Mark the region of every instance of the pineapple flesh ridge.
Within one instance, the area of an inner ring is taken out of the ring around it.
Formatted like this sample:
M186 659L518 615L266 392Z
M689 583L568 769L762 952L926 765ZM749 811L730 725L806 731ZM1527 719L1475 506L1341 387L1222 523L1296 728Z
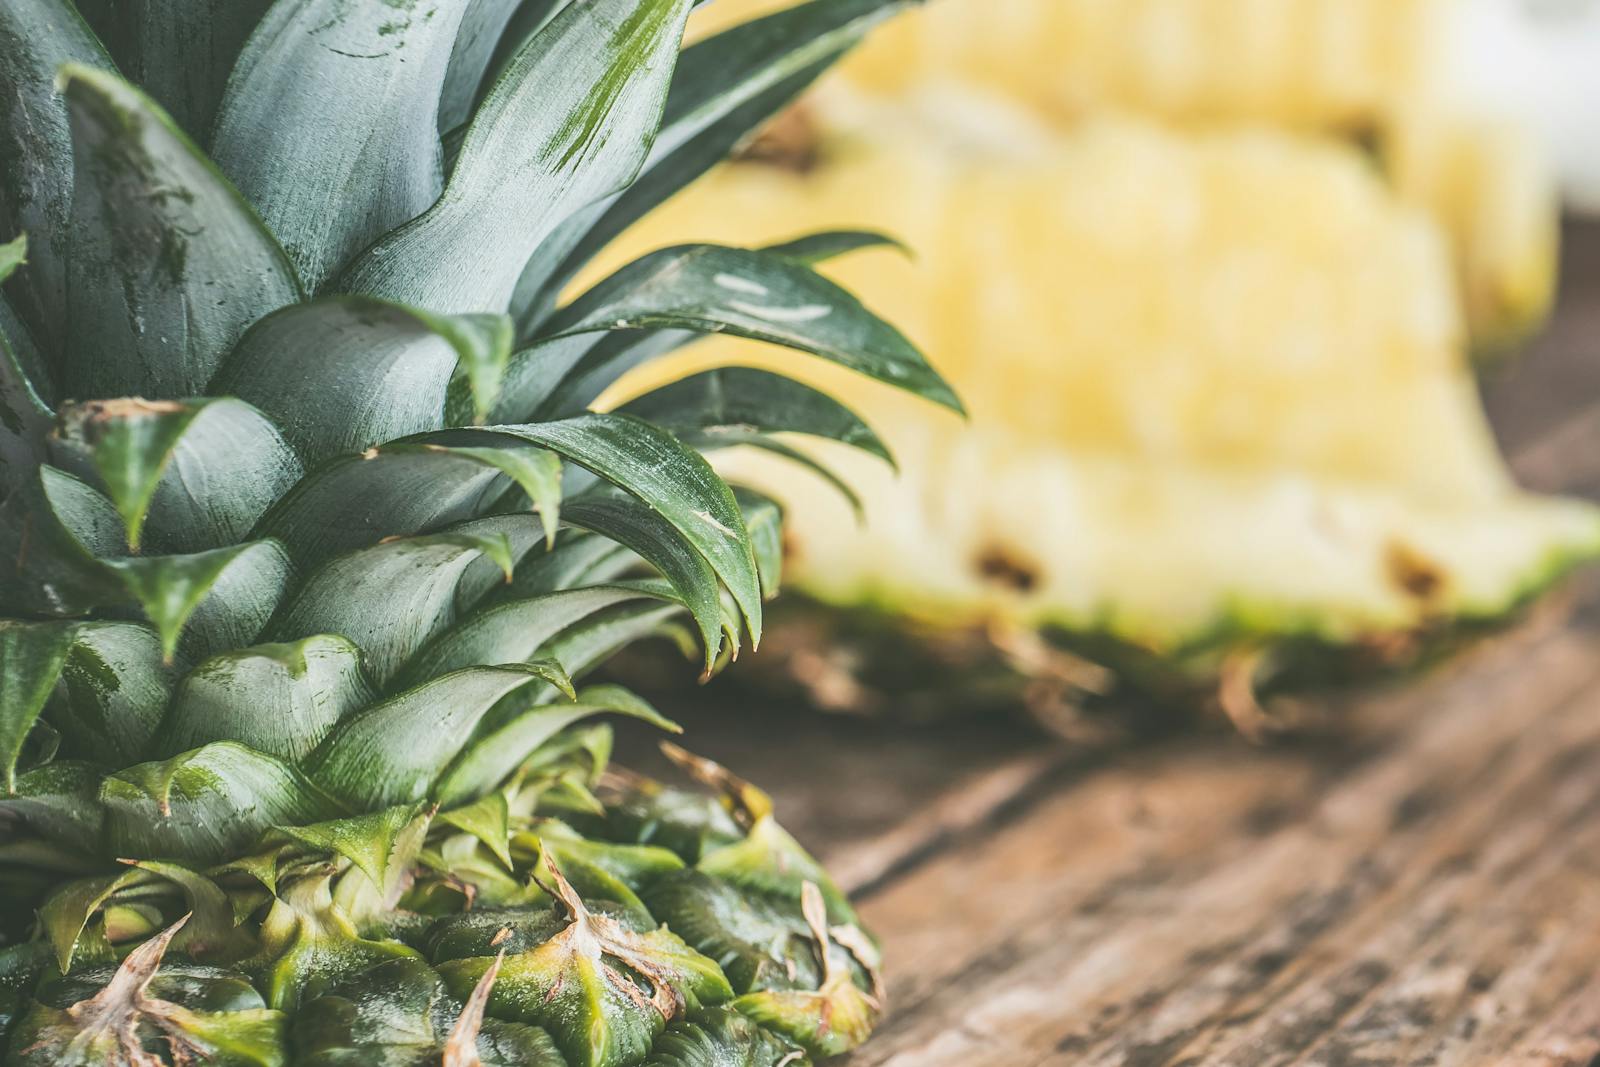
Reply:
M1441 52L1463 5L1449 0L947 0L916 11L892 25L843 63L839 76L873 96L906 97L984 94L1027 108L1061 129L1103 113L1145 115L1188 130L1244 123L1336 136L1375 152L1396 191L1437 219L1449 241L1476 354L1483 360L1504 355L1537 328L1549 311L1555 290L1559 235L1555 174L1532 134L1502 115L1483 115L1461 101ZM787 6L786 0L741 0L717 4L695 17L690 33L707 32L734 19Z
M768 796L716 764L663 744L686 781L670 787L610 765L612 717L674 734L679 728L632 691L586 677L630 642L663 637L693 651L708 674L761 636L762 603L779 587L781 514L771 498L721 480L705 457L731 428L746 442L790 431L882 448L838 402L779 374L687 377L622 414L590 411L591 391L681 339L726 329L846 365L936 404L961 408L949 386L895 327L812 268L861 236L822 233L785 249L692 245L627 266L569 302L558 295L598 249L784 107L834 58L903 6L902 0L819 0L681 49L692 0L588 0L573 4L287 0L173 6L7 0L0 13L0 571L0 1063L22 1067L800 1067L859 1046L883 1012L877 945L830 876L776 820ZM720 399L729 388L742 397L735 427Z
M1590 505L1518 492L1498 456L1463 355L1464 327L1443 238L1427 216L1397 198L1363 153L1328 138L1258 128L1184 132L1130 117L1086 119L1064 135L1032 115L970 95L873 102L849 90L818 93L808 104L816 164L802 170L747 161L728 165L681 196L631 237L640 244L875 220L913 252L869 251L832 269L845 284L880 301L952 376L972 409L972 422L914 409L886 391L823 373L813 379L856 400L901 460L898 480L832 448L822 458L862 491L864 523L811 479L756 455L732 456L724 468L769 489L793 507L789 536L797 584L821 600L903 613L941 628L995 622L1101 636L1168 658L1199 653L1208 672L1228 649L1302 636L1329 645L1367 643L1449 622L1498 618L1600 548L1600 517ZM718 339L690 351L673 370L766 359L735 340ZM644 386L659 367L618 383L612 400Z

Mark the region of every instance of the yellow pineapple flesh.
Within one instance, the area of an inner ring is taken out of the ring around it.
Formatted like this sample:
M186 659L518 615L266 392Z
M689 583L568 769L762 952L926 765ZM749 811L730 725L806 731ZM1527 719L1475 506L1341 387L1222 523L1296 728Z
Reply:
M1532 497L1515 489L1495 449L1465 357L1465 325L1444 236L1428 216L1399 198L1362 151L1329 138L1261 129L1175 130L1146 120L1095 118L1063 131L988 99L930 91L889 105L835 92L813 104L818 163L805 171L748 162L722 168L647 221L611 262L665 243L741 236L780 240L806 229L878 224L906 240L914 255L867 251L829 270L882 307L944 368L971 407L971 423L921 409L845 372L819 371L813 378L858 405L902 460L900 476L838 448L817 454L857 486L867 507L863 526L817 480L766 456L727 454L726 469L791 503L795 582L826 601L883 606L945 626L998 620L1103 635L1160 654L1178 654L1225 637L1230 646L1299 635L1337 644L1369 641L1458 619L1498 617L1600 545L1600 516L1586 504ZM700 366L783 362L755 346L718 338L624 380L604 404Z
M990 95L1033 112L1060 130L1107 113L1145 116L1186 130L1245 124L1316 133L1350 141L1373 151L1400 194L1430 213L1445 230L1475 347L1486 356L1502 354L1534 329L1549 311L1555 284L1558 212L1555 176L1536 138L1502 117L1481 115L1459 100L1443 50L1464 10L1457 0L938 0L897 20L844 63L839 76L860 92L900 99L956 93ZM785 8L790 0L725 0L702 11L693 32L706 33L747 13Z

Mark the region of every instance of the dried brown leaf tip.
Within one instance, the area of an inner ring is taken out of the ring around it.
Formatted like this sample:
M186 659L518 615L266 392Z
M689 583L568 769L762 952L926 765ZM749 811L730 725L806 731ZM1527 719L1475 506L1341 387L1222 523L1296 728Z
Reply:
M213 1051L176 1023L174 1018L187 1014L180 1006L148 996L148 989L159 968L171 941L191 917L186 915L142 944L125 958L108 984L93 997L66 1009L78 1031L66 1049L70 1062L88 1062L87 1056L97 1048L114 1047L116 1059L109 1060L110 1067L166 1067L162 1058L145 1050L138 1031L142 1022L154 1023L169 1045L172 1061L182 1067L198 1059L203 1062Z
M544 860L554 884L545 889L567 909L572 923L552 940L573 955L587 958L595 963L602 974L617 990L639 1007L652 1009L669 1021L684 1010L683 1000L671 983L671 972L661 964L644 938L609 916L590 912L574 888L565 878L556 862L547 855ZM615 959L644 979L651 989L651 996L645 997L633 980L606 961L605 956Z
M690 777L721 794L730 812L747 829L761 819L771 815L773 806L770 796L746 780L739 777L714 761L697 755L671 742L661 741L658 746L663 754Z
M448 1038L443 1051L441 1067L483 1067L478 1053L478 1038L482 1028L488 1002L495 982L498 978L505 959L505 951L502 947L489 968L475 986ZM494 945L503 942L510 933L509 928L504 928L496 935Z

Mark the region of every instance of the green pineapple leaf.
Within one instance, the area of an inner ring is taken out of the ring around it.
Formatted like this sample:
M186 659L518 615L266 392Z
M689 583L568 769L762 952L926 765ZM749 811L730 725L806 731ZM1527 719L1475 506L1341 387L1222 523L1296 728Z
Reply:
M469 4L352 4L345 0L304 0L273 4L250 37L232 73L217 119L211 147L217 162L258 209L295 264L308 290L317 291L342 265L385 232L410 221L432 206L443 186L441 152L437 131L437 109L458 27Z
M479 729L480 736L464 751L441 780L437 792L443 803L459 803L501 782L547 741L570 725L600 714L618 714L645 721L667 732L680 733L681 728L634 694L617 686L594 686L581 691L573 703L545 703L518 710L514 704L494 711Z
M510 321L501 315L442 316L366 297L336 296L284 308L254 324L223 364L210 389L248 401L270 416L306 463L316 463L343 452L361 452L395 438L445 427L452 380L461 377L475 410L489 410L510 352Z
M13 792L0 795L0 811L37 836L86 856L98 856L104 812L98 800L98 789L104 773L97 766L81 761L57 759L18 776Z
M293 643L259 645L220 653L198 665L179 683L157 740L163 755L172 755L216 741L235 740L261 752L292 762L307 756L340 720L372 702L373 694L361 671L359 649L346 638L322 633ZM262 706L274 709L271 715L260 714Z
M119 603L126 599L126 591L100 560L120 554L124 548L122 520L109 500L78 478L51 466L40 466L20 488L0 502L0 601L20 612L54 616L82 615L100 604Z
M272 641L293 641L318 634L340 634L360 649L368 675L379 689L385 689L415 652L458 617L458 590L470 566L481 557L491 560L507 575L514 564L508 529L530 526L523 516L482 519L440 533L393 539L335 558L310 575L270 627Z
M518 321L530 325L543 317L544 306L611 240L726 157L745 138L791 102L874 27L908 4L906 0L812 0L761 19L749 21L692 45L682 53L666 104L661 131L637 180L624 191L578 215L563 226L529 266L521 286Z
M910 250L896 238L876 231L864 230L832 230L807 234L789 241L763 248L768 253L794 259L809 265L815 265L826 260L857 251L875 248L891 248L909 256Z
M418 218L378 239L349 269L339 283L341 290L370 294L445 312L506 311L523 268L549 233L570 213L625 186L636 174L656 133L690 0L591 0L567 6L516 54L475 113L441 198Z
M562 631L543 648L542 652L560 661L569 673L581 674L630 644L648 637L666 635L682 614L681 605L646 603L624 603L600 612Z
M300 566L307 567L390 538L407 537L465 522L494 511L504 496L508 479L514 476L528 495L551 507L554 468L547 461L499 454L496 450L533 451L529 441L510 437L464 436L459 432L406 439L357 455L340 456L318 467L273 507L258 525L258 533L281 539ZM505 521L504 530L513 540L518 556L534 543L544 523Z
M249 36L271 4L271 0L232 0L196 3L191 0L78 0L78 9L112 51L118 69L148 92L194 140L205 144L230 73Z
M784 550L782 527L783 509L775 500L747 487L735 486L734 491L749 530L761 580L763 596L769 600L777 596L781 584Z
M60 385L62 394L76 396L139 395L159 400L200 394L224 356L254 320L301 297L292 266L248 204L199 151L146 96L116 76L75 64L63 69L60 80L70 111L75 163L68 263L68 330Z
M317 852L340 855L348 859L380 889L389 886L393 877L397 848L404 833L420 818L424 818L428 810L427 803L411 803L384 808L364 815L336 819L304 826L274 826L272 838L288 840Z
M747 532L730 489L701 457L667 433L643 421L618 414L592 413L558 421L495 427L474 431L450 431L436 437L442 442L467 444L504 438L522 440L544 447L587 469L643 501L667 520L707 561L737 602L755 645L760 644L761 606L759 583Z
M132 600L140 605L160 636L164 657L170 661L178 649L179 637L192 615L213 593L225 572L237 566L249 575L259 575L264 584L280 588L287 575L287 562L280 547L272 541L257 541L189 554L133 557L106 560L103 565L120 578ZM226 619L208 618L208 626L226 629L233 637L243 630L259 629L272 609L260 613L258 604L248 604L238 597L215 601L216 610L226 614Z
M313 781L361 811L426 799L435 780L471 737L478 724L499 700L539 680L536 672L520 666L474 667L442 676L344 719L302 764Z
M175 683L175 669L164 661L159 637L149 626L129 622L86 620L74 623L72 645L61 670L56 702L51 709L51 720L70 739L74 753L110 767L153 756L153 740L162 723Z
M67 108L56 87L57 71L66 63L113 70L112 62L93 33L66 0L8 0L0 9L0 97L10 102L0 114L0 143L5 146L7 161L4 179L0 181L0 234L29 234L28 267L7 287L17 314L39 347L53 359L64 348L67 324L66 268L74 166Z
M510 852L510 819L508 803L504 792L488 792L475 801L441 812L438 817L441 822L454 826L481 841L495 856L508 871L515 871L515 865Z
M157 540L165 548L191 552L236 543L298 478L301 468L276 428L263 414L239 400L219 398L179 401L109 400L73 405L62 410L59 437L66 447L84 452L124 522L130 551L138 552L147 519L155 509Z
M698 445L713 449L724 436L736 442L752 433L790 432L822 437L847 444L894 464L887 446L856 413L827 394L782 375L754 368L721 367L684 378L628 402L617 410L653 422Z
M561 631L610 606L634 600L675 603L673 591L660 580L585 586L489 605L439 635L414 658L403 677L413 682L479 663L530 663L540 649Z
M208 864L238 855L274 825L312 823L343 814L336 803L287 763L232 741L213 743L164 761L137 764L104 779L99 797L105 809L107 842L117 855L157 856Z
M225 892L207 876L176 863L145 859L121 861L146 875L152 881L158 879L177 887L186 901L180 913L189 917L172 942L175 947L185 952L199 954L236 955L245 944L236 934L233 909Z
M547 548L553 545L560 524L563 488L561 460L553 453L542 449L524 447L502 448L447 447L439 445L423 445L429 451L442 452L479 462L486 467L497 469L508 476L527 498L539 517Z
M519 351L510 364L495 422L520 421L530 413L539 418L557 418L583 411L626 371L699 340L706 335L692 330L658 329L654 330L622 330L599 334L579 334L541 343ZM766 252L809 265L860 249L895 243L882 235L860 231L833 231L813 235L766 248Z
M568 502L566 517L571 525L603 536L633 551L666 577L691 614L699 634L707 671L711 671L720 650L722 633L720 591L717 574L701 553L688 543L668 520L638 499L613 486L605 485L588 490Z
M54 690L76 636L76 625L69 623L30 623L0 620L0 769L6 794L16 790L16 769L25 741Z
M178 646L186 663L196 663L226 649L248 646L259 640L290 586L294 566L278 542L266 539L242 547L247 549L217 575L207 595L200 600L189 617Z
M544 325L541 340L549 341L591 331L672 328L751 338L807 352L961 412L963 408L946 382L899 331L875 315L847 292L796 259L763 251L702 244L663 249L631 262L583 294ZM513 361L531 357L519 351Z
M56 889L39 909L40 925L54 951L56 964L62 973L67 972L77 954L78 944L90 919L117 889L142 881L146 877L138 870L127 870L117 875L91 877L70 882Z
M53 425L53 413L41 395L37 385L42 379L29 371L21 353L33 351L24 347L24 328L12 318L4 297L0 295L0 500L25 482L29 472L45 457L47 437Z
M100 402L73 408L63 413L62 437L84 448L125 525L129 551L138 552L143 524L157 484L174 451L178 441L203 407L167 401L151 402L136 399L119 402Z
M442 135L463 126L469 119L477 103L481 88L497 49L506 39L508 26L519 19L537 19L537 25L543 25L558 5L558 0L477 0L469 4L456 34L438 105L438 131Z

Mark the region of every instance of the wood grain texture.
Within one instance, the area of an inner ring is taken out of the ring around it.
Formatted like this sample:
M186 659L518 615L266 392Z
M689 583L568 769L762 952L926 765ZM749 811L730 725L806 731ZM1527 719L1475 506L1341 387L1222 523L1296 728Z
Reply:
M913 731L880 722L711 707L687 713L691 743L774 789L784 821L856 890L889 958L890 1019L848 1067L1339 1067L1413 1064L1437 1067L1595 1067L1600 1064L1600 577L1575 583L1572 609L1487 643L1415 685L1326 702L1326 730L1265 751L1221 731L1094 753L1051 742L1024 721L948 722ZM1533 488L1600 497L1600 223L1569 228L1566 285L1555 325L1527 357L1486 383L1490 411L1520 479Z

